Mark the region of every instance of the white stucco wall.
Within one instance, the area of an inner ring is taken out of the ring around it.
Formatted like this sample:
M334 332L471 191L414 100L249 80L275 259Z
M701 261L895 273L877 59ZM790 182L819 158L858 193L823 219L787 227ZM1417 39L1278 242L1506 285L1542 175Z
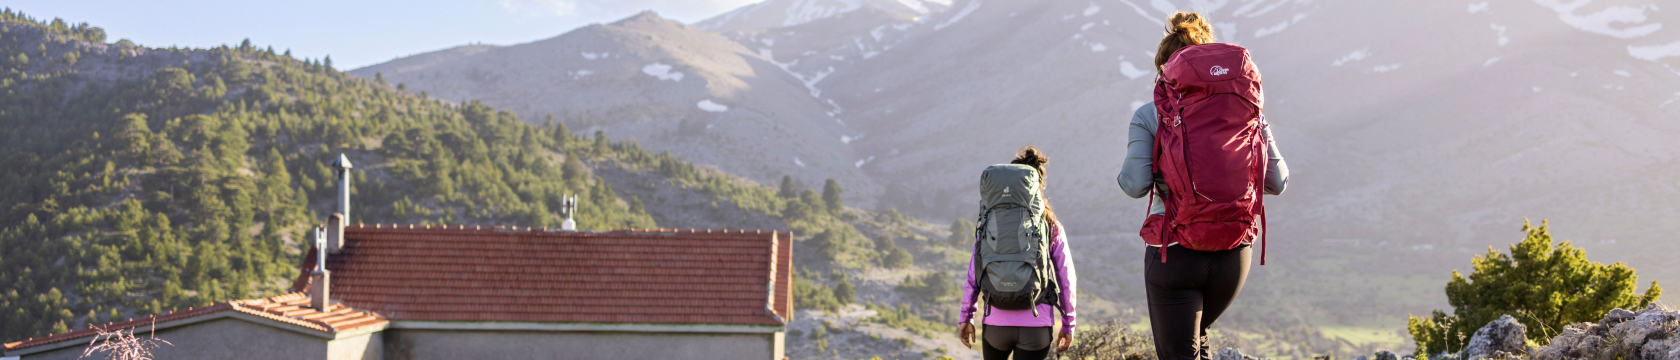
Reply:
M384 332L387 358L392 360L467 359L482 359L497 358L518 359L559 358L579 360L661 359L728 360L752 359L779 360L782 356L782 332L725 334L701 333L615 332L512 331L472 330L389 329Z

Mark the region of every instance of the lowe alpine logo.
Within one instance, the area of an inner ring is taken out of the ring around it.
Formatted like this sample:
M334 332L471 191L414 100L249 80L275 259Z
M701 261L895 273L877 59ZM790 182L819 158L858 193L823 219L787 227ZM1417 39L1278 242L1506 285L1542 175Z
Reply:
M1227 74L1229 71L1229 69L1216 65L1210 68L1210 74L1214 76L1219 76Z

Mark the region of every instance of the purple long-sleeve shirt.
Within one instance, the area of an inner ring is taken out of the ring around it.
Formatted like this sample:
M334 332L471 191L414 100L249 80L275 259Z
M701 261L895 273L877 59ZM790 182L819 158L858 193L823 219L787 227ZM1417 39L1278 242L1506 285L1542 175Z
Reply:
M1066 240L1065 233L1061 231L1061 226L1057 224L1051 227L1050 258L1059 286L1059 305L1062 315L1063 333L1072 334L1075 324L1076 273ZM1048 304L1037 304L1037 311L1039 315L1035 316L1033 310L1009 310L992 308L989 315L984 316L983 324L999 326L1040 327L1049 327L1054 325L1052 306ZM971 323L975 313L977 299L975 267L971 256L968 268L968 276L963 288L960 323Z

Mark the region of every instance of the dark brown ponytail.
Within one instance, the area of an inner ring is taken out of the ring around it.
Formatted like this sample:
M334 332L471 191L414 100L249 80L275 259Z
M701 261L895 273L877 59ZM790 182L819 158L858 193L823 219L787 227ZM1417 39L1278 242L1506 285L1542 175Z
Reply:
M1154 59L1158 74L1163 73L1163 66L1175 52L1187 46L1204 44L1214 42L1215 38L1212 28L1201 14L1193 12L1184 12L1180 11L1170 16L1165 31L1165 35L1160 44Z
M1047 195L1041 191L1047 187L1047 174L1045 170L1045 165L1049 162L1049 158L1043 154L1041 150L1031 145L1027 145L1019 150L1014 159L1009 163L1026 165L1030 166L1037 170L1040 176L1040 180L1041 196L1044 196L1044 209L1046 218L1052 226L1060 226L1048 199Z

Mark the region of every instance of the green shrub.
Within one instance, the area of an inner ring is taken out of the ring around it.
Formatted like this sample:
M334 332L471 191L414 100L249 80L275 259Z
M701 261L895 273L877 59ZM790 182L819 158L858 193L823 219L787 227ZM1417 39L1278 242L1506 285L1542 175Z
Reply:
M842 304L830 288L816 284L810 274L805 271L797 271L794 281L794 300L797 307L827 311L837 311Z
M907 250L901 247L894 246L887 251L883 260L883 265L896 269L902 269L910 267L913 263L913 255Z
M936 303L940 298L956 294L958 290L955 282L951 280L951 273L943 271L931 272L919 275L908 275L897 287L898 291L912 296L926 303Z
M1445 289L1449 302L1454 308L1451 317L1438 309L1429 318L1409 317L1408 328L1421 355L1461 351L1476 330L1503 315L1510 315L1527 326L1528 340L1543 346L1567 324L1596 321L1605 313L1616 308L1637 309L1656 301L1662 292L1655 280L1644 294L1636 293L1637 278L1634 270L1619 262L1607 265L1587 260L1585 252L1567 242L1555 244L1544 221L1540 227L1533 227L1525 220L1522 230L1526 233L1526 239L1510 246L1509 256L1490 248L1487 254L1473 258L1474 271L1467 277L1455 271Z
M887 306L870 303L865 306L878 314L866 320L893 328L903 329L916 334L929 337L938 336L944 334L953 333L954 329L951 325L926 319L916 315L908 305L902 304L896 309Z
M970 247L974 244L975 231L975 224L971 221L962 218L958 218L952 223L950 228L951 234L947 241L961 248Z
M849 304L854 302L857 293L855 287L851 284L847 278L842 276L838 283L834 287L832 291L834 295L841 304Z

